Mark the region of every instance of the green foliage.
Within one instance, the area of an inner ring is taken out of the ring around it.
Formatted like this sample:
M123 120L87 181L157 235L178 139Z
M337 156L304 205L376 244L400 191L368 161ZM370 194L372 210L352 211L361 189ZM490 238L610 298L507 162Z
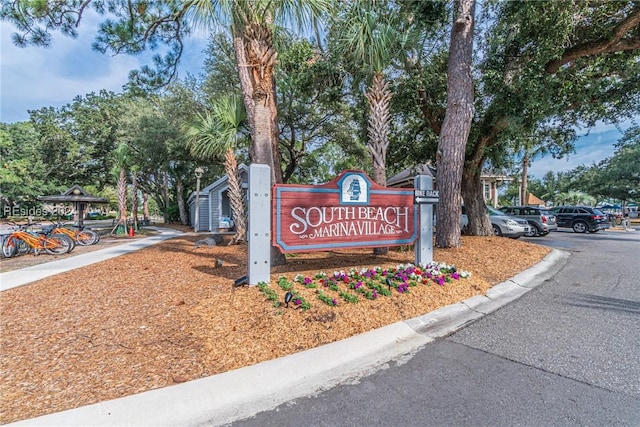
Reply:
M278 285L283 291L290 292L292 296L292 302L295 306L300 307L304 311L308 310L312 305L293 288L294 284L285 277L281 276L278 280Z
M239 148L239 142L246 142L246 122L247 118L244 106L239 96L232 95L222 97L214 101L203 115L196 112L196 116L190 124L184 127L184 135L191 153L201 159L209 159L223 156L229 150L234 151Z
M620 141L616 144L614 154L611 158L606 159L601 165L602 171L602 180L604 183L602 193L610 198L625 201L640 201L640 126L634 126L627 130Z
M166 214L167 216L168 221L173 222L179 222L181 218L178 203L176 202L177 203L172 203L168 206Z
M358 158L367 155L357 135L353 131L354 124L352 111L342 93L344 73L327 55L317 51L310 42L281 34L283 47L276 70L276 83L279 105L281 160L283 167L283 178L284 182L299 183L325 182L342 169L337 168L336 160L349 164L357 164Z
M280 304L279 303L278 296L276 292L272 289L270 288L268 284L264 282L260 282L257 286L261 293L263 293L272 304L275 308L278 308Z
M278 280L278 285L282 290L287 291L291 290L293 287L293 283L289 281L286 277L282 276L280 276Z
M0 176L1 200L2 208L19 205L26 208L34 207L39 204L36 199L39 196L59 193L60 187L44 179L47 167L43 162L38 148L39 142L36 132L31 123L26 122L11 124L0 124L0 157L1 161L0 168Z
M316 293L317 298L319 299L327 305L332 306L337 306L338 304L336 299L326 294L320 290L317 290Z
M343 290L339 290L339 296L344 300L349 303L355 304L359 301L358 300L357 296Z

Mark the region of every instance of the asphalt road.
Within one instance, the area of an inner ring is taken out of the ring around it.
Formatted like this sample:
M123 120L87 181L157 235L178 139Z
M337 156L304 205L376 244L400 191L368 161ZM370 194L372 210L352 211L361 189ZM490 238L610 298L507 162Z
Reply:
M635 232L608 232L584 235L561 231L530 240L570 252L573 256L557 275L521 298L448 337L430 343L412 355L381 367L367 376L355 379L314 396L298 399L251 418L235 422L233 426L574 426L640 426L640 230ZM282 372L282 375L296 375L296 372Z

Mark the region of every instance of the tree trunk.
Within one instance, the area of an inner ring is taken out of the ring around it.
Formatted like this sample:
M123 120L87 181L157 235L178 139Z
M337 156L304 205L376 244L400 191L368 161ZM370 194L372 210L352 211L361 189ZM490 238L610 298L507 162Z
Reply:
M137 221L139 204L138 194L137 177L137 173L131 173L132 187L132 218L134 230L138 229Z
M233 45L238 64L238 71L241 84L243 98L251 133L251 139L250 154L252 162L271 166L272 184L282 183L282 176L278 149L279 131L277 119L277 111L274 72L274 67L277 54L273 48L272 31L266 27L252 24L245 27L242 32L235 31Z
M228 192L235 225L235 234L228 244L231 245L246 242L246 210L244 200L244 196L241 184L241 177L239 173L237 160L232 149L228 149L225 154L225 168L229 183Z
M169 197L168 174L165 170L163 173L163 200L164 206L163 215L164 223L170 223L169 212L169 201L170 201Z
M251 134L250 156L253 163L268 165L271 169L271 184L282 183L282 175L278 150L279 134L277 115L274 69L277 54L273 46L272 31L269 27L255 24L250 24L244 27L234 30L233 43L236 56L243 97ZM277 247L272 245L271 250L271 264L274 266L286 264L286 259L284 255Z
M527 179L529 162L529 156L527 151L525 151L522 161L522 173L521 177L520 200L520 205L524 206L527 205L527 189L528 183Z
M373 181L380 185L386 186L386 156L389 143L388 138L389 122L390 118L389 105L392 95L388 88L388 82L386 82L382 73L375 73L373 77L371 85L367 91L365 96L369 103L368 134L368 147L372 156L373 172ZM388 247L379 247L373 249L374 255L386 255L388 252Z
M466 168L463 174L462 185L462 195L464 200L466 213L468 219L468 223L465 232L471 235L486 236L493 235L493 228L489 218L484 200L483 191L480 178L481 170L480 166L475 168Z
M371 85L365 96L369 103L368 134L368 147L372 155L373 171L373 179L378 185L386 186L386 156L389 143L388 141L389 121L390 119L389 106L392 95L388 88L388 83L381 73L376 73L373 78Z
M149 197L148 193L144 192L143 193L143 218L146 222L150 220L149 203Z
M189 225L189 219L185 205L184 200L184 183L182 177L178 176L176 179L176 195L181 225Z
M473 105L474 97L471 70L475 0L455 0L454 5L454 17L451 35L448 65L447 98L447 108L439 140L438 150L436 155L437 169L436 180L439 192L439 200L437 210L436 246L443 248L456 248L461 246L460 231L461 199L461 182L464 163L465 149L473 117Z
M127 231L127 187L126 172L125 168L121 168L120 171L117 186L118 212L118 221L110 233L117 232L118 227L122 226L123 230L126 235Z

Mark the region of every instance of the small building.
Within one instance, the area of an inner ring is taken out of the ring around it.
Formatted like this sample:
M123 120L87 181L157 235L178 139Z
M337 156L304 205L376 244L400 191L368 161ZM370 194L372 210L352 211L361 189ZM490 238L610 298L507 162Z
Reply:
M198 230L194 231L215 232L228 229L233 220L233 216L228 193L228 177L225 175L203 188L200 192L198 205L199 209L198 222ZM190 195L187 201L189 208L190 224L195 227L196 196L195 191ZM249 169L245 164L240 164L239 167L243 190L248 188L248 173Z
M387 187L393 187L412 188L414 184L414 177L417 175L425 175L433 177L434 189L437 189L437 184L435 179L436 175L436 168L429 163L425 163L406 169L395 175L387 180ZM486 173L481 174L481 183L483 190L484 202L497 208L498 202L498 191L500 186L504 183L512 181L512 178L504 175L497 175Z

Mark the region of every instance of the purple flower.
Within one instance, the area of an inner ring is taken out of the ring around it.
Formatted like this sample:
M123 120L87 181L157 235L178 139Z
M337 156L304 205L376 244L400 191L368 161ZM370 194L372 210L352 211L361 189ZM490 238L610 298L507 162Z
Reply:
M297 299L293 302L297 305L301 305L301 300L299 299Z
M332 304L335 306L339 305L338 304L337 300L335 298L333 299L332 300Z

